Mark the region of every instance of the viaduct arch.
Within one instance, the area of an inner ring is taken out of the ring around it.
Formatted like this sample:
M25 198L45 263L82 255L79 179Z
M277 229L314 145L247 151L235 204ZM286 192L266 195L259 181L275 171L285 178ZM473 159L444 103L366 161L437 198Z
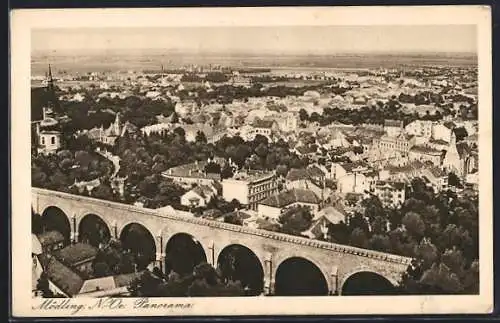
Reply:
M157 266L164 269L168 242L173 237L181 233L195 238L204 254L207 262L216 267L225 250L234 245L240 245L250 250L258 260L262 268L264 293L273 293L278 268L290 258L304 259L317 267L326 282L328 294L342 294L344 290L348 292L352 281L360 277L359 272L369 272L382 277L395 286L410 263L410 258L390 254L277 233L186 216L171 209L163 213L155 210L65 193L36 188L32 188L32 209L40 215L48 208L55 206L65 214L70 224L70 238L74 241L78 241L78 229L81 221L88 214L98 215L106 224L112 237L118 240L124 228L131 223L141 224L153 238L155 255L154 260Z

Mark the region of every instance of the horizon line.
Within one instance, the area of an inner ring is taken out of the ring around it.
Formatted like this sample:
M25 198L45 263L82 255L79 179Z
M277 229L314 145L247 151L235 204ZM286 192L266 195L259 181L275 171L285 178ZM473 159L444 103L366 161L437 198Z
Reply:
M128 48L123 47L119 48L77 48L71 49L67 48L59 49L33 49L30 56L38 55L59 54L72 54L76 55L89 53L102 54L104 55L110 52L122 52L126 51L133 52L163 51L167 54L197 54L201 55L206 54L225 54L229 56L240 54L251 56L266 55L266 56L273 55L279 56L283 55L298 56L318 56L341 55L372 54L399 55L398 54L417 54L464 55L477 56L477 51L445 51L421 49L422 50L399 50L395 51L385 50L378 50L338 51L323 52L317 53L306 51L285 51L279 52L271 50L250 51L237 49L226 49L203 50L180 48L161 48L157 47L143 48Z

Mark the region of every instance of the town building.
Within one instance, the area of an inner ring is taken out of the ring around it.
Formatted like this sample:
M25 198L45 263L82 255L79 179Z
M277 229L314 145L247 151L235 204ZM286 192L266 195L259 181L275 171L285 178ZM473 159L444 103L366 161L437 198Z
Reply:
M437 123L433 125L432 132L432 138L435 140L440 140L444 141L448 143L450 142L453 131L453 129L457 126L452 122L445 122L441 123Z
M36 152L43 154L50 154L54 153L61 148L62 140L62 134L60 131L52 130L47 130L43 131L40 131L39 136L39 145Z
M293 113L289 112L285 113L283 113L274 118L278 125L278 129L282 132L286 133L289 132L295 132L298 128L299 121L297 115Z
M218 193L214 188L204 185L199 185L190 190L181 196L181 205L194 208L199 207L206 207L210 200Z
M421 169L420 176L425 182L427 186L433 189L435 193L437 193L448 189L448 173L441 168L437 167L428 166Z
M352 193L363 194L370 191L375 182L378 178L378 173L362 162L355 163L351 162L349 163L332 163L332 179L337 182L337 191L340 193Z
M408 135L412 135L416 137L421 137L426 138L428 139L432 137L433 122L429 120L415 120L405 126L405 131Z
M296 169L290 169L288 173L287 173L285 185L287 189L303 189L313 191L318 197L322 197L327 195L325 191L325 180L326 176L324 172L317 166L314 165L306 168Z
M320 210L316 215L313 221L314 221L310 229L303 233L311 238L318 239L328 239L330 235L329 226L341 223L347 223L347 215L343 211L336 207L332 206L328 206Z
M314 214L319 210L321 201L315 193L311 191L303 189L294 189L296 188L290 190L281 192L271 196L263 200L258 203L258 212L261 216L272 219L278 220L281 214L289 208L297 206L304 206L310 209L311 213Z
M95 258L97 254L97 249L90 245L82 243L76 243L68 246L53 253L54 256L65 265L72 269L72 270L82 274L87 275L93 271L92 265Z
M403 121L399 120L385 120L384 125L384 131L388 137L396 137L400 135L403 131Z
M98 297L127 296L130 294L128 287L132 282L141 276L143 272L137 272L126 274L117 275L98 278L86 278L66 265L55 256L49 253L43 253L36 256L37 263L36 267L41 269L46 275L49 285L49 290L57 296L70 297Z
M399 207L404 203L406 195L406 186L403 182L399 182L377 181L373 187L373 194L378 197L382 204L386 207Z
M133 133L137 130L135 126L128 121L123 124L121 122L119 113L117 113L114 121L106 130L102 124L100 128L94 128L85 133L89 139L108 145L113 146L117 139L123 136L127 133L129 134Z
M224 200L231 201L234 199L238 200L242 204L248 206L251 210L256 210L259 202L274 194L278 193L278 185L276 180L276 176L274 172L268 172L250 170L246 171L241 171L236 173L232 178L222 180L222 192Z
M443 151L439 150L426 146L419 145L417 146L413 146L409 151L408 157L410 161L414 160L418 160L423 162L427 161L431 162L436 166L441 166L444 156Z
M450 172L454 172L458 177L465 178L467 174L473 172L477 163L476 161L477 155L473 154L471 149L467 143L463 142L457 143L455 134L452 132L450 141L449 146L444 157L443 164L444 168Z
M401 133L396 136L391 136L385 135L379 138L374 138L374 146L379 149L382 154L388 157L392 156L397 155L404 157L408 156L409 151L415 144L415 137Z
M196 161L192 163L182 165L170 168L160 174L164 177L173 180L174 182L187 189L191 189L194 184L200 186L204 185L207 186L211 186L216 181L220 181L222 176L218 173L207 173L205 168L208 164L213 162L223 166L226 161L222 158L215 158L212 160L210 159L206 161Z

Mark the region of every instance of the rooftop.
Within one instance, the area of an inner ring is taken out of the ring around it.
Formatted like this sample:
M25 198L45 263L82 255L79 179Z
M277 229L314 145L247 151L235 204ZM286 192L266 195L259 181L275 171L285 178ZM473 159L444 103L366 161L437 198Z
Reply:
M377 181L376 183L376 187L380 189L382 188L386 188L400 190L404 190L405 188L405 184L401 182L397 182L381 181Z
M93 259L97 253L97 249L90 245L81 243L70 245L63 249L59 250L54 254L60 261L69 266L73 266L79 263L88 259Z
M322 177L326 175L318 167L314 166L311 167L305 168L299 168L301 169L294 168L289 171L286 177L287 181L294 181L304 179L308 179L318 177Z
M297 202L300 203L319 204L320 200L314 192L308 190L302 189L294 189L282 192L278 194L269 197L258 203L268 206L282 208Z
M397 127L401 128L403 125L403 121L397 120L389 120L389 119L384 121L384 127Z
M328 206L320 211L317 215L316 217L318 220L322 218L323 218L330 222L335 224L346 220L346 215L335 207L333 206Z
M257 119L253 122L252 126L256 128L272 128L272 127L275 122L274 120L263 120Z
M266 171L252 170L247 170L245 171L240 171L235 174L234 175L232 179L227 179L222 182L227 181L234 180L241 181L256 182L267 179L275 175L274 174L273 172Z
M63 264L54 257L50 255L46 254L39 255L39 259L44 271L47 275L49 280L51 281L66 294L71 297L79 293L83 285L84 281L81 277Z
M220 174L209 173L205 173L204 169L208 162L209 161L196 161L196 162L173 167L169 169L162 173L163 176L185 177L196 178L205 178L209 179L220 180ZM225 160L220 158L215 158L215 162L221 164Z
M439 156L442 155L443 152L440 150L435 149L427 146L419 145L418 146L414 146L409 150L414 152L421 153L431 155L435 155Z

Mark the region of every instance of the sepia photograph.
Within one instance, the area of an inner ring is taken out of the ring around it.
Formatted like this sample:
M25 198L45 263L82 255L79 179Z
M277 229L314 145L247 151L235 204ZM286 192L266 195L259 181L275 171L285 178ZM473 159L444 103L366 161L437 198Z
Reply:
M493 310L491 94L490 8L477 6L430 7L131 9L19 10L12 15L12 260L14 316L42 316L322 314L485 313Z

